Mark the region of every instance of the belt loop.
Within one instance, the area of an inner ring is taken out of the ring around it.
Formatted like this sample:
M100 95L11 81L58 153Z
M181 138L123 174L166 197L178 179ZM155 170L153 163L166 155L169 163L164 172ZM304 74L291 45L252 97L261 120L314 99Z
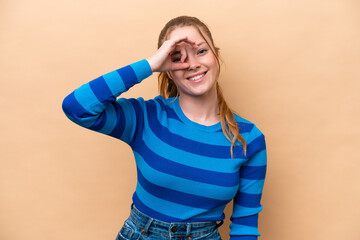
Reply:
M148 231L153 220L154 219L150 218L145 226L142 230L142 231L146 237L147 233L148 235Z
M185 224L187 225L187 227L186 231L187 229L186 236L188 239L189 240L191 239L190 235L191 229L191 224L189 223Z

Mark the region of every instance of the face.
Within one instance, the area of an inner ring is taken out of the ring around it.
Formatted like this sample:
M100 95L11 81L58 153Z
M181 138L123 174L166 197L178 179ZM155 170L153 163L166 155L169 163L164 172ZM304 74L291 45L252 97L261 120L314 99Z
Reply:
M192 26L185 26L183 27L179 27L175 29L168 35L168 39L175 38L181 36L188 36L188 38L196 42L199 48L194 48L188 44L182 43L177 47L175 51L171 56L171 60L175 62L180 60L181 56L180 52L181 48L186 51L186 58L184 61L189 64L189 68L180 70L171 71L167 73L176 84L182 98L187 97L216 97L216 82L219 71L217 61L215 56L207 43L196 28Z

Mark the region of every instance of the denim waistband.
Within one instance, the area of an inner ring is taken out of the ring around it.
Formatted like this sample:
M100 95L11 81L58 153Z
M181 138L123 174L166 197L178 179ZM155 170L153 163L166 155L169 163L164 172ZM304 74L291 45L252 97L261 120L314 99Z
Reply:
M135 207L134 203L132 203L130 217L133 222L137 225L142 228L142 232L146 234L146 233L150 231L165 235L178 236L183 236L187 237L190 236L194 237L203 235L212 232L223 224L223 221L218 223L215 221L211 221L183 223L179 222L173 223L169 223L154 219L148 216L141 212Z

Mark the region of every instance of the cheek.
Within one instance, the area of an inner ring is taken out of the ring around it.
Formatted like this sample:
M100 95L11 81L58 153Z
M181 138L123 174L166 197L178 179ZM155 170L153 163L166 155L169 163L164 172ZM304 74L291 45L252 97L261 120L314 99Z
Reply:
M170 71L168 72L167 73L168 77L169 77L173 80L175 81L179 78L180 74L178 71Z
M216 59L214 59L213 64L213 69L215 70L213 70L216 75L218 75L220 70L219 68L218 61L217 63Z
M179 79L182 79L184 75L183 71L179 71L181 70L177 71L171 71L170 73L172 77L173 80L176 81Z
M214 59L215 60L211 60L208 62L208 66L211 67L212 72L215 74L217 74L219 72L219 68L216 60Z
M216 57L212 55L212 56L207 59L207 62L209 66L218 68Z

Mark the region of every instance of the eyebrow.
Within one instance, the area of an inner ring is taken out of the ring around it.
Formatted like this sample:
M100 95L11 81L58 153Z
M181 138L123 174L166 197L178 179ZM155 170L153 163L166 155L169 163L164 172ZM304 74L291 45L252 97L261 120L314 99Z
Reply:
M203 44L208 44L205 42L201 42L197 44L199 46Z

